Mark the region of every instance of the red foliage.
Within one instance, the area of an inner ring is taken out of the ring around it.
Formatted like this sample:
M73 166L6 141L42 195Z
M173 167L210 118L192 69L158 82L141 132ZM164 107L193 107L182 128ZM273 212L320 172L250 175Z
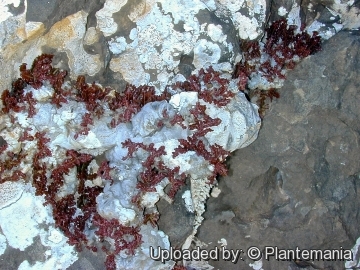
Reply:
M134 254L136 249L142 242L142 238L139 232L141 228L135 227L128 227L124 226L116 219L107 220L101 216L97 213L95 213L92 220L93 225L97 227L95 234L100 237L100 239L110 238L114 240L115 248L114 253L117 254L124 249L129 254Z
M127 156L122 159L125 160L128 158L133 158L133 153L139 149L140 148L150 153L149 154L149 155L143 164L145 168L150 168L151 165L154 164L155 159L161 156L166 154L164 145L157 149L154 147L154 143L151 143L148 145L141 143L132 142L129 138L125 141L121 143L124 148L128 148L128 152Z
M136 188L144 192L154 192L156 191L155 186L163 180L166 176L163 172L159 172L158 170L154 168L150 169L147 168L146 170L140 173L138 182L137 183Z
M86 223L90 221L92 217L96 212L96 198L102 191L102 187L88 187L83 189L81 193L78 191L79 197L75 198L74 194L70 194L58 200L52 200L51 203L53 210L53 216L55 221L55 225L63 231L68 238L68 243L75 246L80 251L83 245L87 245L87 241L88 241L84 232L86 228ZM78 214L75 216L77 209L81 209L81 214ZM87 246L88 248L93 249L94 247Z
M198 155L203 156L207 156L208 154L204 143L200 140L194 136L191 136L186 139L188 140L183 139L179 139L180 145L176 148L175 149L172 156L174 158L180 154L187 153L185 152L191 151L195 151Z
M23 179L25 179L26 175L25 174L20 171L22 170L14 170L11 175L12 176L3 177L5 178L0 179L0 183L2 183L8 181L17 181L22 178Z
M68 95L61 87L68 72L51 67L53 55L43 54L36 58L33 62L31 69L26 69L26 65L24 62L20 67L20 73L21 77L14 81L12 85L12 91L7 90L3 91L1 97L3 104L2 112L9 113L9 111L20 112L27 107L23 105L19 105L19 103L28 103L28 114L31 118L35 113L35 106L36 102L33 98L31 93L24 94L24 89L27 85L31 85L35 89L39 89L45 81L48 81L55 90L52 99L52 103L60 107L62 103L67 103L65 96Z
M141 197L142 193L140 192L138 193L133 196L132 195L131 202L139 208L141 208Z
M18 141L20 142L29 141L33 141L34 139L34 137L30 135L29 135L28 131L32 129L30 128L31 129L27 128L21 136Z
M269 82L273 82L275 78L285 79L287 77L281 73L282 69L282 66L272 66L270 62L271 61L267 61L263 63L262 63L259 68L259 71L263 73L263 75Z
M51 100L51 104L53 104L57 106L58 108L61 107L61 103L67 103L67 100L63 94L58 92L54 92L54 93Z
M293 69L298 61L321 50L321 39L317 32L314 32L310 35L304 31L305 25L301 28L299 33L296 34L296 26L292 25L288 25L285 19L281 19L272 23L266 30L266 40L263 49L260 50L259 42L252 42L245 41L241 43L241 49L243 52L243 57L242 61L236 64L233 78L240 79L238 85L240 90L245 90L247 80L255 73L260 73L268 82L272 82L277 79L285 79L285 69ZM250 93L251 96L258 96L257 102L259 106L259 114L263 117L265 112L268 108L267 98L272 101L273 97L279 98L279 94L275 90L271 89L269 94L265 94L261 89L256 89L254 93ZM262 54L268 55L268 60L264 62L260 57Z
M80 125L82 127L84 127L74 135L74 138L77 139L80 134L83 135L87 135L90 129L89 129L88 125L93 125L93 120L90 113L85 113L82 118L82 121Z
M277 76L284 79L285 75L280 75L281 70L287 67L293 68L294 66L293 58L297 56L301 59L306 57L311 54L313 54L321 49L321 42L320 37L317 32L313 32L312 37L306 32L303 31L295 35L296 26L288 26L284 18L273 23L270 27L266 29L267 36L267 40L264 47L264 51L272 57L278 66L271 66L269 62L268 64L263 63L261 72L264 72L266 78L268 78L270 82Z
M47 167L45 163L40 163L40 159L47 157L52 156L50 149L45 145L51 140L45 137L45 132L38 132L34 135L37 140L37 147L38 151L34 154L33 161L32 184L36 190L36 195L45 195L47 191ZM28 135L27 131L26 129L19 141L28 140L33 140L34 137Z
M194 108L190 109L191 114L195 117L194 118L195 123L190 125L189 128L192 130L196 129L195 136L200 137L204 136L204 135L212 130L210 127L219 125L222 121L218 118L213 119L205 113L206 107L205 105L201 105L199 104L201 103L197 102Z
M24 97L24 101L26 101L28 105L28 117L32 117L36 114L35 109L36 100L33 98L33 94L30 92L28 92Z
M40 165L40 161L35 156L33 160L33 173L32 180L33 178L32 184L35 188L36 190L35 194L38 196L40 196L46 194L47 188L47 178L46 174L47 170L47 167L45 163L41 163Z
M90 84L85 83L85 76L78 76L75 86L75 88L77 91L77 96L78 100L84 102L88 111L93 112L101 106L99 102L103 100L110 91L111 90L107 88L103 89L99 86L94 83Z
M186 270L188 269L184 266L179 265L175 265L172 269L173 270Z
M10 91L6 89L6 91L5 89L1 95L1 98L3 106L2 111L4 113L9 113L11 110L15 112L19 112L23 110L26 107L22 106L19 106L19 101Z
M271 101L272 101L274 97L276 98L280 98L280 94L278 93L276 89L273 88L269 89L266 93L267 97L269 97Z
M278 93L276 89L272 88L268 90L257 90L251 95L259 97L258 98L257 100L257 104L259 105L259 115L262 119L264 117L265 113L269 106L269 100L270 102L274 99L272 98L280 98L280 94Z
M186 129L186 127L183 122L184 122L184 120L183 116L179 114L175 114L173 118L170 120L170 124L173 125L177 124L181 126L184 129Z
M159 219L160 216L158 212L151 212L153 213L148 213L144 214L143 224L146 224L150 222L151 226L155 228L157 227L157 223Z
M2 145L0 147L0 155L7 149L8 145L6 144Z
M18 101L22 100L23 97L24 89L27 85L27 84L23 79L19 78L13 82L12 85L12 94Z
M174 198L176 193L179 189L185 182L186 175L184 174L179 175L179 167L171 170L164 165L162 161L156 159L166 154L164 145L156 149L153 143L146 145L139 143L135 143L128 140L122 145L129 148L128 156L124 158L132 157L132 154L139 148L140 148L148 152L149 154L145 161L142 163L145 170L140 173L136 188L143 192L152 192L156 191L155 186L159 183L166 177L168 177L171 187L169 194L170 198ZM140 206L140 198L137 197L136 201Z
M217 175L223 175L221 176L227 175L227 169L225 164L223 164L226 158L231 152L225 150L220 146L216 144L215 145L211 145L209 150L206 149L204 142L200 140L194 135L187 138L187 140L179 139L180 144L174 151L172 156L174 158L180 154L185 153L189 151L194 151L200 156L201 156L211 164L214 166L214 170L213 174L209 179L211 184L214 181Z
M31 69L26 69L26 65L25 63L20 66L20 72L22 80L27 84L31 85L35 89L39 89L43 85L44 81L48 81L52 86L55 90L52 98L52 103L60 107L62 103L66 103L67 101L65 97L68 93L67 93L60 87L63 85L65 77L67 76L67 72L53 67L51 66L53 55L47 54L42 54L36 58L33 62Z
M143 165L145 168L149 168L155 163L155 159L161 157L159 156L164 155L166 154L165 150L165 146L161 146L161 147L157 149L155 148L153 143L151 143L151 144L143 146L142 148L150 153L149 154L149 155L143 164Z
M172 86L174 88L178 88L184 91L193 91L198 92L199 98L200 98L209 103L213 103L219 107L226 106L234 95L228 88L229 80L220 77L220 72L215 71L211 66L205 70L200 68L198 75L191 75L187 81L183 82L178 82ZM205 88L202 88L202 82L205 86Z
M33 88L38 89L43 85L43 82L47 80L54 87L55 91L59 91L64 81L64 79L67 75L67 72L52 67L51 62L52 64L53 55L47 54L42 54L36 58L33 62L31 69L26 69L26 65L25 63L20 66L20 71L21 77L26 83L31 85Z
M317 32L313 32L313 35L311 36L306 32L303 31L295 35L296 26L288 26L285 19L280 19L279 21L273 22L271 26L266 29L267 37L267 41L265 45L265 52L272 56L276 55L276 52L279 51L282 53L284 58L289 59L296 55L303 58L320 50L321 48L321 41L319 36Z
M23 153L16 154L12 152L7 152L7 157L2 163L0 167L0 183L2 183L8 181L16 181L20 179L21 178L25 179L25 174L21 172L21 170L15 168L20 165L21 161L26 157L26 154L21 154ZM7 147L7 145L1 147L4 152ZM8 176L4 177L3 178L3 174L7 171Z
M115 255L113 254L111 254L107 256L106 259L105 264L106 270L116 270Z
M142 143L137 143L133 142L129 139L128 139L123 142L122 141L122 146L128 148L128 153L126 157L125 157L121 159L126 160L128 158L133 158L133 153L139 148L143 148L146 146Z
M259 58L261 55L260 47L258 42L256 41L241 41L241 49L244 53L245 57L248 61L254 59Z
M305 30L295 35L296 26L288 26L285 18L272 23L270 27L266 29L267 38L262 51L260 51L259 42L243 42L241 47L244 57L242 61L237 64L233 78L243 77L241 78L244 82L244 75L249 77L251 73L258 72L255 68L256 63L261 63L260 70L271 83L276 77L283 79L286 77L280 72L285 68L293 69L295 64L293 59L296 55L301 59L313 54L321 49L321 40L317 32L313 32L311 37ZM260 55L266 53L275 61L276 65L272 65L269 60L263 63L260 62ZM252 61L252 65L248 63Z
M128 147L128 155L122 159L133 157L133 153L140 148L148 152L149 154L145 161L142 164L145 169L144 171L140 173L136 188L143 192L152 192L156 191L155 186L167 177L169 180L171 187L168 195L173 199L181 186L185 184L186 175L183 173L179 175L179 166L171 170L164 165L162 161L156 160L166 153L165 148L166 147L162 146L157 149L155 148L153 143L146 145L142 143L134 143L129 139L122 143L124 147ZM134 199L133 203L137 204L140 208L141 197L141 193L140 193L132 199Z
M109 180L113 181L112 176L111 178L110 172L112 168L109 166L109 162L105 160L101 163L101 164L97 172L97 175L106 180Z
M20 73L22 78L26 83L31 85L33 88L38 89L42 86L42 82L48 79L48 77L50 74L52 70L52 66L51 66L53 55L43 54L41 56L37 57L34 61L31 69L30 70L26 69L26 65L24 62L20 67Z
M130 121L133 115L140 111L142 107L148 103L156 101L169 100L170 96L167 92L160 95L155 95L155 87L145 85L137 87L128 83L123 93L115 92L115 97L108 99L109 108L114 111L119 109L120 113L118 119L111 123L111 128L121 123Z
M67 150L66 155L68 158L64 160L65 161L51 172L51 176L52 182L48 186L47 202L51 201L50 202L54 200L54 196L58 191L63 184L63 178L64 174L68 174L70 171L70 169L76 166L78 167L78 172L77 177L78 175L79 180L84 181L83 173L82 175L81 172L86 173L86 169L89 163L93 157L88 154L83 154L79 153L74 150Z
M39 159L42 158L47 157L52 155L51 151L50 150L46 145L49 141L50 143L50 139L45 137L45 132L37 132L35 135L35 137L37 140L38 153L36 154Z
M53 217L55 221L56 227L60 228L69 239L72 235L71 231L73 218L76 212L76 205L75 198L73 194L69 194L57 201L53 201L52 203L53 211Z
M7 89L2 92L1 98L3 105L2 111L5 113L9 113L11 111L18 112L22 111L26 109L26 106L23 104L20 105L20 103L27 103L28 105L28 117L32 117L36 114L35 109L36 100L33 97L32 93L28 92L27 94L23 95L23 86L18 86L17 81L22 80L20 79L19 79L13 83L13 89L11 92Z
M172 170L168 169L167 174L170 184L170 189L168 193L168 196L173 199L175 198L175 196L179 190L183 185L185 185L186 176L185 173L179 173L180 167L177 167L173 169Z
M91 114L89 113L85 113L82 118L82 121L81 126L83 127L87 127L87 125L93 125L93 119L91 118Z

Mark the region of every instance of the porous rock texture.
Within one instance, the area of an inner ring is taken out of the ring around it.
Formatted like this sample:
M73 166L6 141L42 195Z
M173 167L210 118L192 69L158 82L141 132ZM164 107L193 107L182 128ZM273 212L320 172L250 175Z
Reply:
M263 122L259 138L251 145L232 154L229 162L230 176L220 179L220 196L208 200L205 220L199 230L198 239L211 247L224 237L227 241L227 248L246 249L250 246L277 246L281 248L328 248L352 248L359 236L358 221L359 198L357 190L359 179L359 122L360 112L357 105L359 101L359 37L348 32L340 32L324 46L323 51L306 59L290 73L280 93L282 98L273 103ZM287 14L301 13L299 22L294 19L294 24L313 24L313 30L322 30L322 37L329 37L342 28L341 17L348 28L358 27L356 1L348 4L348 11L345 1L285 1L194 1L199 5L203 4L205 8L198 11L196 5L188 8L186 15L197 15L194 25L183 24L179 14L165 14L173 7L160 5L152 1L117 1L124 2L121 12L112 6L116 1L64 1L16 1L19 5L9 4L13 22L0 25L5 33L0 45L7 50L1 53L0 61L2 68L0 90L6 89L17 75L17 67L23 62L30 64L34 57L42 52L54 53L57 67L70 69L71 79L83 73L89 81L93 80L118 89L124 88L126 82L137 84L152 82L159 90L178 73L188 77L192 71L201 68L204 63L221 64L216 67L223 72L231 72L232 66L224 63L234 63L239 54L238 38L253 39L261 37L265 22L276 20ZM169 237L173 247L180 246L191 232L194 215L186 211L181 195L187 188L183 188L171 205L164 201L157 203L161 215L159 226ZM44 260L47 251L38 237L22 252L8 246L1 257L0 269L16 269L25 260L32 262ZM86 250L78 254L79 259L71 265L68 269L103 269L104 254L91 252ZM161 23L175 22L173 33L159 32L150 27L148 31L142 31L153 22L141 21L151 10L161 17ZM209 262L217 269L261 269L259 265L250 267L253 262L244 256L245 262L239 260L236 265L222 260ZM262 269L299 269L294 263L262 260ZM172 35L179 42L171 41L177 51L158 51L158 46ZM315 262L314 266L331 266L335 269L344 269L344 262ZM7 244L0 233L0 251ZM9 34L15 25L20 29L13 35ZM263 6L265 9L252 10L253 5ZM191 32L192 37L187 36L184 32ZM118 23L112 26L112 18ZM144 55L152 59L143 59ZM138 32L131 30L138 27Z
M208 200L204 223L200 229L198 237L202 242L217 244L221 238L227 239L228 248L245 249L255 245L261 249L266 246L275 246L285 249L321 249L342 248L351 249L359 236L359 213L360 205L359 190L360 176L359 121L360 113L358 105L360 100L359 91L360 79L359 67L360 60L359 37L348 32L341 32L326 43L321 52L303 61L289 76L280 92L281 98L274 102L270 111L266 116L258 138L253 144L234 153L229 162L231 175L220 180L219 187L222 191L219 197ZM240 261L235 265L230 262L219 261L209 262L217 269L252 269L247 265L254 262L243 256L246 261ZM294 262L268 261L262 260L262 269L300 269ZM345 269L345 262L335 261L325 262L321 261L313 264L322 269ZM310 266L306 269L314 269Z

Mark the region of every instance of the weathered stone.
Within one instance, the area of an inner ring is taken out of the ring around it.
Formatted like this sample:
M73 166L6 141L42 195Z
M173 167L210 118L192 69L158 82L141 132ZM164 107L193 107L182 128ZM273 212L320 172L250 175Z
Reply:
M231 173L228 177L222 178L219 185L222 192L218 198L210 198L207 204L208 210L198 236L201 241L215 243L222 238L227 239L228 248L246 249L251 246L256 246L262 249L266 246L276 246L280 248L291 249L298 247L304 249L351 248L360 234L359 223L359 215L360 199L358 193L360 165L359 136L359 126L356 120L360 117L356 104L360 102L356 87L359 83L359 38L343 31L324 45L323 51L305 60L290 74L280 92L281 98L272 104L271 110L265 118L258 139L249 147L237 151L229 162ZM243 256L246 262L240 261L235 265L230 262L218 261L209 263L219 269L247 269L245 265L254 262L246 257L246 252ZM268 261L262 259L263 269L298 269L294 262ZM313 264L319 267L334 267L331 269L343 269L345 261L320 261ZM224 211L235 213L232 218L223 220Z
M358 87L360 82L359 37L341 32L326 44L322 52L305 60L290 74L281 92L281 98L275 102L266 117L258 140L250 146L235 153L229 161L230 172L228 177L221 179L219 187L222 191L218 197L209 199L204 223L198 235L201 241L216 245L221 238L226 238L229 248L245 249L251 246L276 246L283 248L351 248L359 236L359 180L360 176L359 153L360 112ZM3 69L0 76L0 91L8 87L13 79L18 76L17 67L23 62L30 64L33 58L42 52L55 54L54 63L57 67L69 69L73 80L77 75L85 74L87 78L122 90L127 82L151 83L160 88L169 83L175 74L181 74L187 77L205 64L218 64L220 70L230 73L235 60L239 56L238 37L252 39L261 38L266 21L273 21L290 13L301 16L295 23L313 24L311 29L321 29L323 37L329 37L341 28L340 19L347 28L358 27L359 1L347 4L333 1L240 1L214 0L193 1L202 8L189 5L181 12L175 12L163 0L163 5L150 1L128 1L117 11L105 13L105 18L116 23L115 32L103 31L99 23L101 16L97 13L108 3L117 1L57 0L30 2L21 0L18 5L8 4L9 11L13 16L5 23L0 18L1 45L0 62ZM162 215L158 224L170 237L172 246L180 246L191 230L194 215L187 213L179 193L173 205L163 201L157 205ZM1 258L0 269L16 269L23 260L31 262L43 259L45 250L36 238L34 243L23 252L8 248ZM69 269L103 269L104 254L98 255L85 250ZM252 261L242 255L245 261L234 264L220 260L211 264L220 269L245 269ZM298 269L294 262L263 261L263 269ZM157 9L160 21L149 21L156 26L150 29L140 28L149 25L142 21L148 14ZM315 262L315 266L331 266L335 269L343 269L344 262ZM180 17L184 14L194 16L194 24L184 23L188 18ZM170 22L172 27L160 29L159 22ZM263 9L251 10L252 5L256 2ZM168 42L174 33L180 41ZM111 51L113 47L121 52Z

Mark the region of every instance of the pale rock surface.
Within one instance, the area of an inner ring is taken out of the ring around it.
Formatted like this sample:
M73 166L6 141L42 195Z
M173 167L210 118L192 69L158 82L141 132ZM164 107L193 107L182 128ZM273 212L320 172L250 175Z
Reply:
M289 21L298 25L305 20L300 14L305 14L309 31L318 30L324 39L328 39L344 27L350 28L359 27L356 14L359 10L354 1L330 1L329 6L321 8L314 2L304 6L298 1L248 1L216 0L190 1L140 1L134 5L131 1L108 0L97 3L78 3L63 1L48 22L61 18L53 25L42 21L28 21L30 8L37 4L26 1L3 1L0 5L0 30L2 37L0 44L0 90L9 88L12 80L19 76L18 67L22 62L30 65L34 57L44 52L55 54L56 67L68 68L72 79L81 74L108 85L119 87L126 83L154 85L159 94L169 82L181 80L205 66L212 65L215 69L230 76L235 59L239 59L238 37L251 40L261 37L269 13L271 21L286 14ZM299 223L308 231L304 218L310 217L312 229L328 218L338 236L332 243L343 243L346 248L352 248L359 235L356 216L358 201L356 189L350 185L358 180L358 170L356 161L358 122L357 98L354 83L344 85L357 77L344 70L357 70L356 61L346 61L346 54L356 57L355 41L347 36L345 42L329 53L324 53L332 56L336 55L335 71L325 64L318 66L317 60L297 71L287 86L293 82L294 98L282 94L278 107L262 130L260 141L232 157L230 165L230 184L221 184L218 198L211 199L203 230L199 234L201 240L215 242L225 236L231 249L235 235L243 237L236 242L251 245L283 243L287 241L307 247L314 244L309 236L305 242L301 242L306 233L292 226ZM131 192L134 188L134 177L141 169L140 160L121 160L128 153L120 145L124 140L138 136L135 140L150 142L152 134L158 148L162 141L168 150L163 162L173 168L180 163L182 172L192 172L190 193L196 215L188 213L179 193L173 205L163 206L164 201L158 202L159 208L164 210L159 226L170 236L172 246L183 243L188 235L193 236L203 217L204 203L211 191L203 176L212 169L192 152L180 155L174 161L169 156L178 145L177 140L189 135L181 129L158 130L142 121L139 113L137 124L118 126L114 131L99 122L89 135L73 139L74 132L65 126L74 127L80 123L85 108L77 106L74 112L72 103L59 109L43 104L37 108L41 111L32 121L19 114L19 127L24 128L34 124L49 134L52 141L49 149L74 149L95 155L105 154L122 173L117 176L120 184L113 188L128 195L118 199L110 188L98 200L108 204L112 213L127 211L123 223L136 221L130 202ZM44 207L31 193L22 191L21 186L11 185L12 193L4 201L0 221L9 219L9 209L18 209L23 215L23 221L11 227L2 222L0 237L0 253L10 257L7 246L28 250L39 232L41 244L49 248L45 262L24 259L21 265L6 260L4 268L35 269L40 268L65 269L76 260L76 254L57 230L50 226L47 230L39 229L39 221L51 222ZM259 126L255 105L251 108L243 95L237 94L236 103L232 102L222 113L207 103L207 112L222 119L225 135L216 129L206 138L210 144L220 142L231 151L246 146L255 140ZM165 233L144 225L141 229L146 239L135 257L119 257L118 266L127 269L140 265L153 270L160 266L149 259L146 251L151 244L169 248L169 241ZM185 115L191 105L199 99L192 93L181 93L164 106L170 111L177 110ZM12 149L17 152L19 131L8 133L3 130L9 126L9 119L0 115L1 136L9 142ZM144 204L153 206L163 195L163 183L155 192L147 197ZM246 262L254 269L268 266L272 269L280 269L283 265L270 262ZM315 114L314 105L339 110L340 123L333 114L323 113ZM312 66L318 81L307 84L308 76L300 80L302 69L306 70ZM30 211L23 213L19 204L24 201L41 215L28 221ZM52 89L43 86L34 96L43 103L51 94ZM319 151L315 151L318 144L336 124L339 128ZM21 226L27 236L14 240L12 230ZM54 165L64 159L64 151L60 152L56 157L47 161ZM306 167L319 174L317 182L312 181ZM265 204L260 197L256 197L256 192L270 194ZM232 268L222 261L213 264L221 268ZM313 129L320 121L329 125L318 127L319 136ZM325 247L326 233L316 245ZM329 9L333 19L328 24L325 19ZM90 266L99 263L89 254ZM169 262L163 269L171 269L173 263ZM159 117L158 113L150 108L149 113ZM342 106L338 106L340 96L344 98ZM36 146L30 144L27 150L31 151ZM333 232L324 225L324 232ZM277 233L286 227L286 233ZM75 263L70 269L79 269ZM73 7L70 13L65 7ZM93 11L86 7L97 7ZM336 179L344 180L340 185ZM251 208L247 203L255 203ZM347 228L343 232L341 224ZM319 159L322 153L325 160Z

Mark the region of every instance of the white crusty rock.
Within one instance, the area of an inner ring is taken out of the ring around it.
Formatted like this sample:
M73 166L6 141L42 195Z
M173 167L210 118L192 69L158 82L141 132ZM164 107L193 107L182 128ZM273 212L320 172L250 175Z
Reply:
M100 157L104 154L113 170L114 183L106 183L102 193L96 197L97 212L106 219L117 219L123 226L138 226L142 221L142 209L132 201L139 192L138 182L151 180L141 180L139 175L145 171L144 165L151 154L141 147L150 147L163 153L152 161L171 170L176 170L178 175L187 175L192 186L186 196L186 204L189 210L195 213L194 229L188 241L190 243L202 221L206 201L214 184L209 184L209 180L214 174L214 165L193 148L174 156L181 140L185 141L198 130L189 128L195 121L197 116L191 113L195 106L206 106L204 113L213 119L219 118L219 124L211 127L211 131L199 138L208 151L213 146L221 147L225 150L230 151L246 146L256 138L260 125L260 119L257 112L257 106L248 102L243 93L233 86L237 84L231 81L229 85L231 92L236 95L223 107L203 101L197 92L184 92L173 94L169 101L156 101L147 103L132 118L130 122L111 127L109 124L117 112L107 111L99 118L95 118L87 134L81 134L76 137L83 117L88 112L84 103L70 100L59 108L49 103L51 97L46 94L39 98L34 117L30 118L24 113L19 113L20 121L2 131L4 139L8 141L10 149L19 153L22 146L26 148L28 155L22 167L30 166L37 147L35 140L25 144L18 141L26 127L30 136L34 136L36 132L44 132L50 140L48 144L53 156L46 159L48 163L57 166L65 159L65 152L70 149ZM161 197L170 202L171 198L164 191L165 187L172 184L168 175L146 192L142 191L139 205L156 213L156 204ZM60 198L76 192L76 180L77 170L75 166L63 176L64 181L57 194ZM27 222L23 229L26 233L19 243L8 239L9 244L22 250L32 243L32 238L36 236L38 231L36 222ZM123 257L123 252L115 257L118 265L133 262L140 265L151 263L141 254L143 247L137 247L135 257ZM21 197L21 190L15 189L13 198L8 199L4 206L16 200L20 201L16 207L22 207L24 200L35 200L29 192ZM129 141L140 146L131 155L124 145ZM6 238L12 233L12 227L1 223ZM10 205L0 212L6 221L9 209L13 210ZM100 179L93 182L87 180L86 185L103 185ZM163 238L162 234L153 228L151 233L157 237ZM53 232L48 241L57 242L56 232ZM170 121L176 116L181 117L181 122L175 124ZM50 90L44 85L40 91L47 94ZM92 161L91 170L95 170L100 166ZM33 93L38 90L28 87L27 91ZM27 262L23 262L22 267L27 267ZM24 173L32 171L28 168ZM87 235L93 235L88 230ZM219 162L225 162L219 158ZM150 245L145 241L145 245Z
M0 185L0 209L1 209L10 205L20 199L24 189L24 183L20 182L16 182L8 181L1 184Z
M150 225L142 225L140 231L143 236L143 242L139 248L138 248L135 256L130 256L124 253L120 256L118 256L116 261L118 269L138 269L161 270L168 270L174 268L175 262L171 260L168 260L164 263L159 260L155 260L150 257L150 247L154 248L156 251L159 246L159 248L169 250L170 248L170 243L167 235L163 231L155 229ZM158 256L157 251L153 255Z
M99 214L105 218L110 219L118 219L122 225L128 226L133 223L135 218L140 214L134 205L131 205L131 196L134 192L136 182L132 181L125 181L118 182L112 185L106 184L103 192L96 198L97 206L97 210Z
M205 136L211 145L217 144L221 146L226 150L231 152L237 149L242 148L250 144L257 138L257 134L260 127L260 119L257 112L258 106L249 102L248 102L243 92L238 92L235 97L227 106L220 108L211 104L206 104L208 115L213 118L220 118L221 122L218 126L212 127L213 131L209 132Z
M26 260L21 263L18 269L24 270L27 269L66 269L77 260L77 253L72 246L67 245L67 238L57 229L55 229L50 207L43 205L45 201L42 197L35 196L33 189L28 185L24 185L20 183L6 182L3 186L9 185L9 183L16 184L21 184L21 197L10 205L0 210L0 225L4 235L0 234L0 254L4 253L2 249L6 246L5 236L9 246L18 249L21 251L33 244L35 236L40 236L41 244L47 248L45 255L45 261L41 262L37 261L31 264Z
M32 119L24 111L13 115L18 120L11 124L9 116L0 116L1 136L8 142L8 149L18 154L22 147L28 154L21 165L23 173L30 179L32 161L37 149L36 140L19 143L19 138L27 128L30 136L35 136L35 132L43 132L50 140L47 145L53 155L42 160L53 169L66 159L66 150L75 150L82 153L88 153L96 157L88 168L94 173L99 168L101 159L105 157L112 169L113 184L106 183L98 176L85 182L85 187L104 186L104 190L96 199L97 213L108 219L116 219L124 226L140 226L143 243L135 250L135 256L131 256L122 251L116 258L117 267L121 269L171 269L175 263L170 261L163 264L149 258L149 246L169 249L170 245L167 235L148 224L143 226L142 206L152 213L156 213L156 204L161 198L171 201L164 188L171 184L171 177L166 177L150 191L142 192L138 207L132 199L139 193L138 182L149 154L145 149L137 149L131 156L124 143L129 140L140 145L153 145L154 149L164 149L164 153L155 158L154 162L188 176L191 186L184 196L188 210L195 213L194 229L187 243L188 247L202 220L206 201L213 186L209 184L209 178L214 174L215 166L193 149L174 155L182 140L186 140L198 130L189 128L196 120L190 111L199 103L206 108L205 113L212 118L219 118L221 123L200 139L208 151L215 144L230 152L247 145L256 139L260 124L256 105L250 103L237 88L235 80L230 80L229 89L235 95L226 106L219 107L200 98L198 92L188 91L179 93L173 89L168 89L172 95L169 102L165 100L148 103L137 112L128 123L122 123L112 127L109 123L123 111L112 111L104 105L104 115L94 118L87 132L80 133L83 116L88 112L84 103L71 98L59 108L49 102L54 90L47 81L38 89L28 86L24 91L32 94L37 103L35 107L36 113ZM67 54L70 78L74 79L79 75L95 76L106 64L119 77L137 86L144 84L153 85L159 95L172 83L186 80L183 75L177 74L180 61L184 55L194 55L191 61L195 75L202 68L212 65L216 71L223 72L223 78L231 78L235 53L222 26L214 23L200 23L197 15L202 10L208 9L228 14L238 30L240 37L252 39L259 36L264 22L265 1L229 1L225 0L207 1L194 0L156 1L150 0L130 7L131 11L128 17L134 25L128 37L117 34L122 25L114 14L120 12L128 4L127 0L106 0L102 9L96 12L97 26L86 29L88 13L80 11L65 18L55 24L46 31L42 23L25 23L26 11L15 18L3 17L2 22L13 24L4 34L3 45L0 51L0 64L6 68L0 78L0 88L7 89L13 78L18 76L18 66L25 62L29 68L33 59L40 54L42 46ZM33 191L23 191L21 183L2 184L5 191L9 185L12 190L10 194L3 195L0 224L9 245L22 250L32 244L33 238L40 234L41 243L49 249L46 262L37 262L32 267L28 261L22 262L19 269L43 268L54 269L66 269L76 258L76 254L60 231L54 228L50 217L51 209L42 205L44 198L35 196ZM83 45L93 45L100 41L102 35L106 37L111 56L108 63L104 63L97 54L88 54ZM64 185L57 194L60 198L76 191L77 168L73 167L64 176ZM11 220L12 211L18 211L22 221L15 225ZM182 123L171 124L170 120L176 116L182 116ZM50 226L45 230L38 227L42 221ZM15 229L23 232L16 238L12 237ZM224 49L228 55L225 63L222 59ZM87 228L86 235L90 237L94 233ZM239 11L244 8L248 10L247 16ZM0 251L5 242L0 237ZM67 90L70 84L63 84ZM31 216L36 211L39 215Z

